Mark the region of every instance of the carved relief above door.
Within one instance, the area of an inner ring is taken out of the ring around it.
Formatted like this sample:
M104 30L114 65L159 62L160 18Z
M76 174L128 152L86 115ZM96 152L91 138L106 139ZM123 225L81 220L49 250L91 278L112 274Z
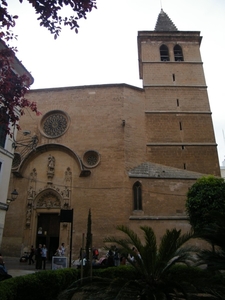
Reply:
M54 190L49 189L43 192L42 192L40 197L37 196L37 200L34 208L49 208L47 209L54 208L61 208L61 196Z

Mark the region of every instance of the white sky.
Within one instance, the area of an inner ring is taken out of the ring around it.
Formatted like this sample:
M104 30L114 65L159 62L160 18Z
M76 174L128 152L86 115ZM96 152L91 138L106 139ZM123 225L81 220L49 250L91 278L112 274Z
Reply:
M19 49L17 56L35 79L32 89L57 87L113 83L125 83L136 86L142 87L142 82L139 78L137 47L137 32L144 30L154 30L158 15L162 6L165 11L180 31L200 31L203 38L201 46L201 52L213 120L216 139L218 146L219 161L221 166L225 156L225 140L223 132L225 128L224 114L225 110L225 78L224 74L225 66L225 60L223 52L225 51L225 0L112 0L97 0L98 10L94 9L91 13L87 15L87 19L79 21L80 27L78 35L68 29L63 28L61 36L56 40L46 29L40 27L34 10L26 0L21 5L18 0L8 0L10 13L19 15L14 31L18 36L18 41L13 43Z

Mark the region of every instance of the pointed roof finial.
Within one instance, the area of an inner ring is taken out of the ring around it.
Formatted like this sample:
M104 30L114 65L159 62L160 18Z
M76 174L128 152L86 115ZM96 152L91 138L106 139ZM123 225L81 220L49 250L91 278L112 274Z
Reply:
M178 30L166 13L164 12L162 8L158 16L157 23L156 21L155 31L178 31Z

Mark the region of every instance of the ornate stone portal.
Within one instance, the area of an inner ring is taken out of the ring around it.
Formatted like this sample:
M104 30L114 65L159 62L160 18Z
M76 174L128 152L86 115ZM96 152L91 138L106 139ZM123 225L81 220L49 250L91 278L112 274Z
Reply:
M59 188L53 184L53 180L55 172L55 157L49 154L47 161L47 185L41 188L37 191L37 172L35 167L30 174L29 181L29 189L27 192L27 202L26 223L26 227L30 227L32 224L33 211L38 209L44 210L55 209L59 210L62 208L67 210L70 206L71 196L72 176L72 172L70 168L71 167L67 167L63 181L65 185L64 188Z

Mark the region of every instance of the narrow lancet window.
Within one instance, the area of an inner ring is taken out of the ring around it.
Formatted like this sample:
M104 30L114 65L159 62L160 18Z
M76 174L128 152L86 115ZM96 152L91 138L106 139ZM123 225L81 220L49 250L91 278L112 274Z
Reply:
M174 45L174 60L177 61L181 61L185 60L183 58L183 54L182 49L180 45L176 45L175 47Z
M135 184L134 182L133 189L133 209L136 210L142 210L142 189L141 184L140 182L136 182Z
M161 45L160 48L160 55L161 61L167 61L171 60L169 58L169 54L168 47L165 45Z

